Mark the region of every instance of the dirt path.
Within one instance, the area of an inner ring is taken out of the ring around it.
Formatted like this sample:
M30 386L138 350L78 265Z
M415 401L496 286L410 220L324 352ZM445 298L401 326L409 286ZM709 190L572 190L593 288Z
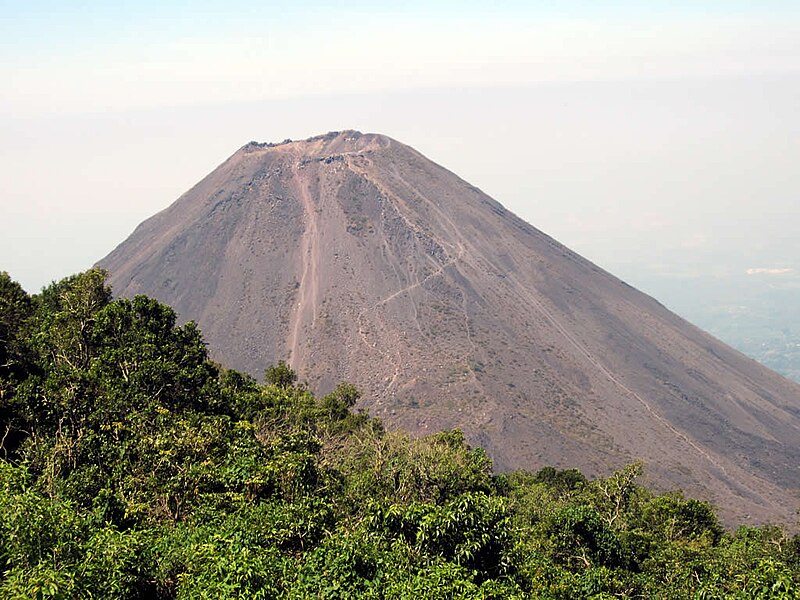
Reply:
M426 196L404 178L397 170L393 168L392 175L418 198L428 204L450 228L452 237L455 241L455 257L442 267L442 271L449 266L454 265L463 259L468 252L462 239L461 232L449 216L439 208L435 202ZM467 304L467 297L465 291L459 287L458 290L462 298L461 304L464 317L464 327L469 349L462 359L466 364L474 383L482 388L469 358L474 356L478 348L474 341L469 323L469 316Z
M433 202L412 185L395 170L392 174L401 186L405 187L416 197L430 206L448 225L455 243L446 243L449 248L447 260L442 264L435 263L436 270L420 280L416 275L413 281L374 303L371 307L363 310L357 316L360 339L371 350L375 347L394 367L394 372L388 384L376 397L385 398L396 384L402 370L402 356L398 353L394 359L390 356L390 352L383 352L375 346L371 346L364 331L363 322L367 313L376 310L407 293L416 315L417 306L410 292L423 287L430 280L442 276L447 269L454 266L463 259L467 251L458 229L450 218ZM463 310L465 335L470 349L462 359L469 370L474 383L481 387L474 372L470 358L477 348L470 329L466 293L459 288L462 299L461 305ZM377 186L386 199L397 196L382 186L378 180L370 176L366 167L356 164L348 158L348 167ZM416 225L407 218L397 206L393 205L396 213L413 232L421 233ZM368 165L373 164L368 157L361 155ZM417 329L422 333L417 320ZM401 280L395 269L395 275Z
M317 267L319 263L320 246L318 222L316 209L308 189L299 172L299 162L293 166L293 178L296 194L305 214L305 230L302 237L301 246L302 273L299 285L297 303L290 321L290 335L289 339L290 359L290 364L295 371L299 371L304 362L300 354L300 343L303 326L308 325L313 326L316 319L317 309L317 300L319 296L319 281Z

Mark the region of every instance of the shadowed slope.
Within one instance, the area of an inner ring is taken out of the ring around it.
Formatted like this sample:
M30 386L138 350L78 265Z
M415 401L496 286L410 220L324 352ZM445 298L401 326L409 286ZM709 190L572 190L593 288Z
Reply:
M472 442L485 446L500 468L535 468L542 465L576 466L590 474L603 474L637 458L646 461L650 475L660 486L681 487L718 503L728 516L785 519L795 512L800 479L800 388L719 342L508 212L492 199L412 149L386 137L349 131L283 144L248 144L163 212L146 221L100 264L109 269L116 294L147 293L175 307L183 318L198 320L214 356L223 363L259 375L267 365L285 357L312 386L323 393L344 378L364 389L363 406L392 424L420 432L460 426Z

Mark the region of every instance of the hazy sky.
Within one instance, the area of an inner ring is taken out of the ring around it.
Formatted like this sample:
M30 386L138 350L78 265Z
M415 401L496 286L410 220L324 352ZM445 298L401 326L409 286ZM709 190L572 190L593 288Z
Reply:
M140 221L168 205L245 142L296 139L344 127L384 133L410 145L482 189L528 221L612 271L628 276L644 269L666 275L760 271L757 276L783 276L800 271L800 107L800 3L767 1L669 2L504 2L490 8L479 2L404 2L193 2L0 1L0 265L32 292L54 279L86 268L112 250Z

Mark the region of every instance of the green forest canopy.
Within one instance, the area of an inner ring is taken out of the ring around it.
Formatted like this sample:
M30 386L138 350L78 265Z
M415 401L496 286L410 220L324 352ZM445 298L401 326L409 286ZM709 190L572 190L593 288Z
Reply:
M656 494L636 483L642 465L632 464L608 478L589 481L579 471L543 468L536 473L493 474L490 460L480 448L470 448L456 429L416 439L401 431L386 431L379 421L352 409L360 393L345 382L330 394L316 398L283 362L266 370L267 384L210 362L200 332L193 323L177 326L174 310L150 298L112 299L104 271L93 269L55 283L31 297L4 272L0 278L0 598L416 598L800 598L800 538L770 526L725 532L709 504L674 493Z

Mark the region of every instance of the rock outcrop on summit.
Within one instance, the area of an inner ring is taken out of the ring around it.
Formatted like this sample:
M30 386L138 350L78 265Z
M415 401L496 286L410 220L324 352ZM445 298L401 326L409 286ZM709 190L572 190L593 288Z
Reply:
M364 393L361 406L388 423L421 433L459 426L471 442L485 447L499 469L535 469L545 465L579 468L589 475L602 475L635 460L644 460L651 483L714 501L731 522L789 521L800 504L800 387L733 350L507 211L499 203L411 148L385 136L346 131L295 142L246 145L167 209L149 219L99 264L109 270L115 295L148 294L175 307L182 319L198 321L216 361L260 376L266 366L285 358L314 391L327 392L340 380L354 382Z

